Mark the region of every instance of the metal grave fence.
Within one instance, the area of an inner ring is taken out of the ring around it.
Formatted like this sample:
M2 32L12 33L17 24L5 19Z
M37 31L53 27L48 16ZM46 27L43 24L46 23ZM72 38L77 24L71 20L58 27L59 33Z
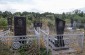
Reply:
M20 54L25 55L54 55L62 53L79 52L78 51L80 52L83 51L83 45L84 37L84 33L76 34L70 34L56 35L49 35L49 32L45 32L45 30L43 30L39 29L38 31L34 29L34 33L36 34L32 35L20 36L10 36L8 35L10 31L8 30L4 32L1 32L0 35L0 55L22 55ZM57 47L56 44L57 39L56 36L63 36L63 38L65 46L63 47ZM41 44L44 46L43 48L41 45ZM64 50L61 50L62 49Z

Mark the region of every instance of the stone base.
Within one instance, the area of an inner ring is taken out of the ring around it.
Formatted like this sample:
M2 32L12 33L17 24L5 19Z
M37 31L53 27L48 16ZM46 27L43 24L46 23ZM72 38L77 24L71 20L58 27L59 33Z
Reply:
M64 55L68 54L67 55L70 53L75 53L77 51L71 48L68 49L59 51L60 50L57 51L56 49L56 51L52 49L51 48L52 52L52 55L60 55L62 53Z
M67 45L57 46L56 42L57 44L57 39L49 39L49 43L48 41L49 45L49 46L52 50L56 51L63 50L68 50L69 48ZM64 42L64 40L61 41Z
M58 47L57 49L57 47L54 49L53 50L57 51L64 50L68 50L70 48L66 47Z

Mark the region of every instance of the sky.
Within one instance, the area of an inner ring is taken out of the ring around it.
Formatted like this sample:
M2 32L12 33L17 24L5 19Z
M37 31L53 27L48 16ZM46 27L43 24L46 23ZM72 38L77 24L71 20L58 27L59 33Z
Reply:
M8 10L6 11L17 12L21 12L25 11L32 12L37 12L41 13L46 12L59 13L68 12L72 11L76 9L84 8L85 6L85 0L0 0L0 10L4 12L4 11Z

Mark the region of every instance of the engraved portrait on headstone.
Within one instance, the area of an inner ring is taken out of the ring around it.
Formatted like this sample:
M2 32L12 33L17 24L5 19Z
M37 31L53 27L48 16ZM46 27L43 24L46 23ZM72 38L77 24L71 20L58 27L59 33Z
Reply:
M20 27L24 26L22 24L22 20L20 18L18 21L18 26Z

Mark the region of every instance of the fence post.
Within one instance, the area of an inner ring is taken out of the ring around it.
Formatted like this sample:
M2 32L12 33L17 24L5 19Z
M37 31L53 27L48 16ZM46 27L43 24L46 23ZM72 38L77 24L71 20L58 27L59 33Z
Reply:
M84 34L83 32L82 41L82 50L83 52L84 44Z
M37 42L39 50L40 52L40 28L37 28L37 30L34 28L36 36L37 36L36 39L37 37Z
M48 36L46 34L47 40L47 55L48 55L48 50L49 52L48 47Z

